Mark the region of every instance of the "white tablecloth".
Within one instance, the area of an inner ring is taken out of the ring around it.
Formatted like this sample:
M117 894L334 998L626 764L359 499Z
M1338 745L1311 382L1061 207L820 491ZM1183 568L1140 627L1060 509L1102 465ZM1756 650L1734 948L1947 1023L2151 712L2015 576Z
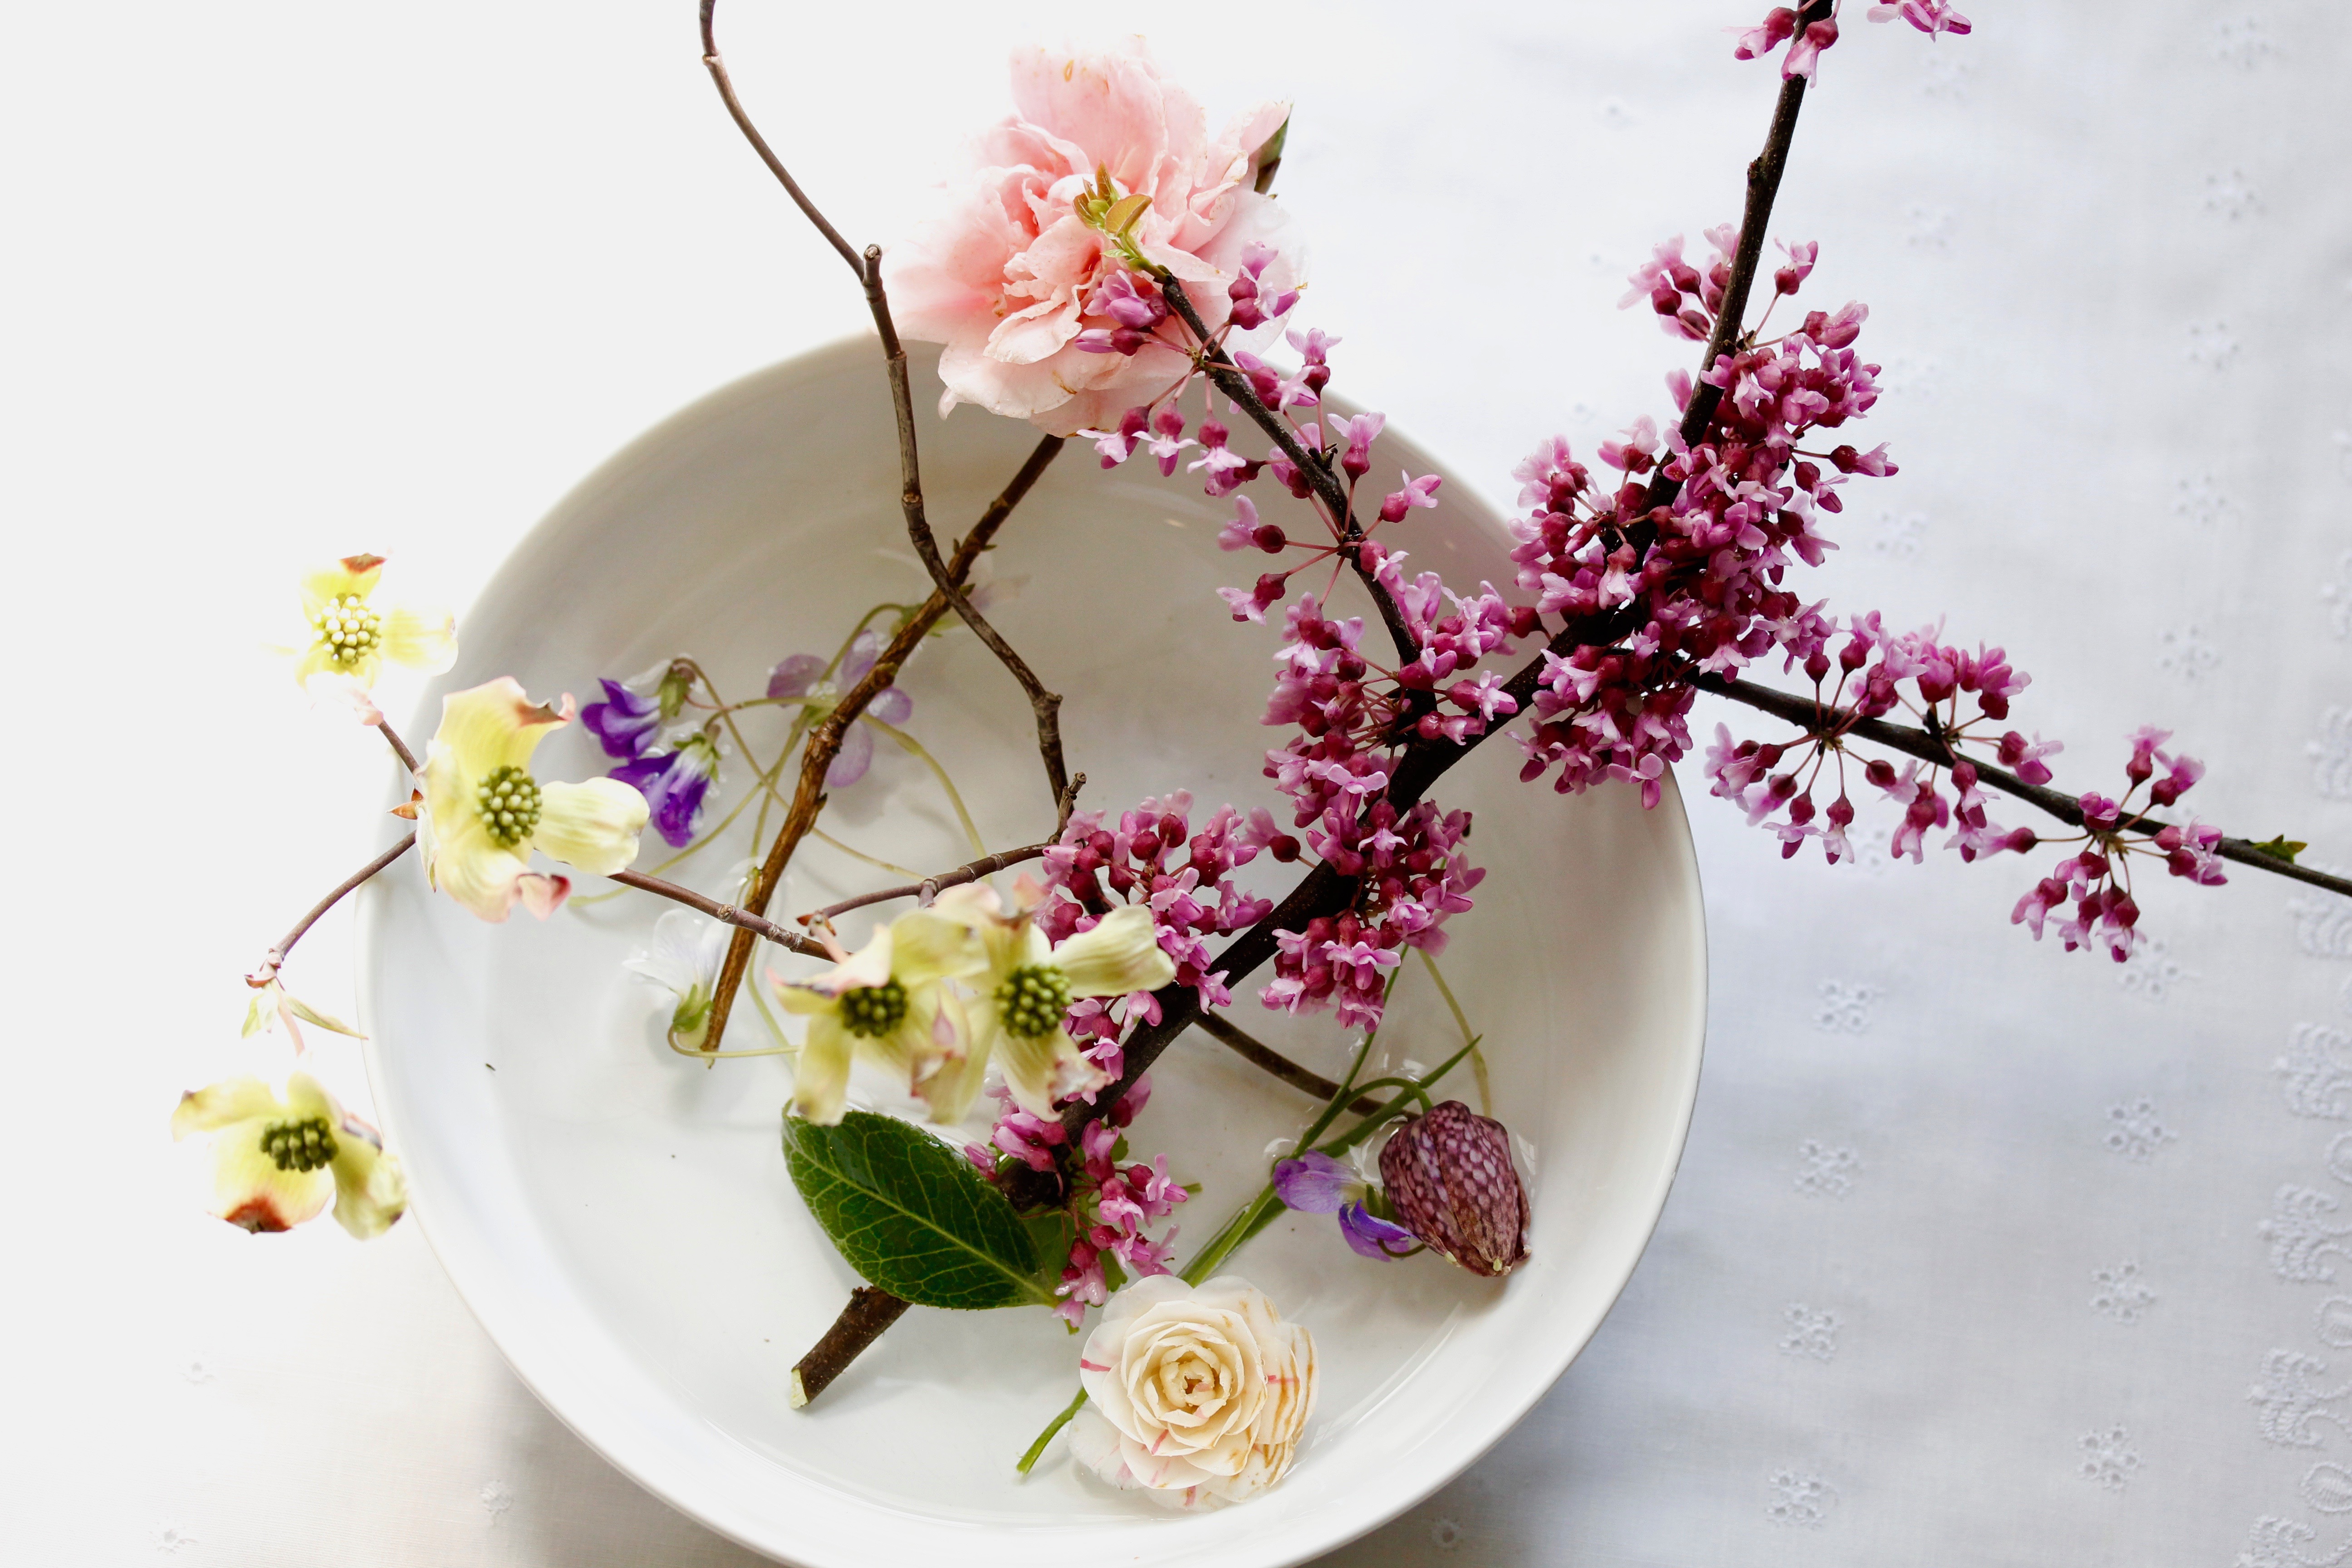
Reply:
M686 1565L750 1561L606 1468L515 1383L408 1226L366 1248L327 1228L257 1242L196 1214L162 1128L174 1092L237 1060L238 975L313 894L359 859L383 772L367 737L306 716L256 647L296 567L324 552L383 550L415 591L460 604L555 495L635 432L715 384L860 324L856 294L734 137L698 66L690 4L14 6L0 23L5 648L12 677L9 1191L0 1539L11 1562L68 1563ZM1371 1564L2343 1563L2352 1548L2352 904L2243 873L2221 890L2142 885L2149 952L2127 968L2034 944L2005 920L2033 867L1886 864L1883 810L1861 867L1788 866L1730 811L1694 799L1714 941L1713 1032L1687 1158L1654 1243L1609 1324L1537 1413L1471 1473L1333 1562ZM1805 114L1776 230L1823 242L1810 295L1867 300L1900 479L1855 486L1822 593L2002 644L2036 679L2020 718L2068 742L2062 784L2111 786L2135 724L2168 724L2213 771L2191 802L2234 831L2308 838L2317 861L2352 862L2352 43L2329 4L1978 5L1976 37L1936 41L1849 16ZM1307 319L1342 335L1340 382L1509 500L1509 464L1554 428L1590 448L1689 355L1613 300L1654 238L1731 219L1775 84L1717 32L1760 5L1188 6L1155 39L1220 115L1265 93L1299 100L1282 189L1317 246ZM1157 21L1054 3L1008 23L947 5L816 8L730 0L721 21L740 82L771 135L850 236L887 236L955 133L1000 111L1002 49L1018 37ZM293 978L321 1006L349 1007L348 927L334 918L305 942ZM355 1055L329 1043L329 1074L357 1091Z

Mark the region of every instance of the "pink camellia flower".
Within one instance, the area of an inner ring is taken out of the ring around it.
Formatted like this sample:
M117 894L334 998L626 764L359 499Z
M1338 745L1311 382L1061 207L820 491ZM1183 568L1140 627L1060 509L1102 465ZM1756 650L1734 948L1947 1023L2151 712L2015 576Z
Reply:
M934 212L884 256L884 277L903 335L942 344L943 411L968 401L1061 435L1114 426L1121 413L1172 385L1187 369L1178 322L1157 319L1158 288L1081 211L1107 174L1116 196L1150 198L1125 233L1136 255L1174 275L1212 331L1227 322L1247 248L1278 242L1286 220L1276 204L1251 190L1258 153L1286 120L1288 106L1272 101L1253 109L1212 140L1202 107L1162 75L1139 38L1112 51L1021 49L1011 61L1015 113L978 138L969 171L946 185ZM1275 300L1296 286L1288 257L1254 274L1250 298Z

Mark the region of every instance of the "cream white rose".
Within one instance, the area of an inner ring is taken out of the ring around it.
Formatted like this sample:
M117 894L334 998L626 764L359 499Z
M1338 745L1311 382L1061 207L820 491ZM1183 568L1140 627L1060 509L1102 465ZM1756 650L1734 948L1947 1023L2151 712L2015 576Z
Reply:
M1164 1506L1184 1508L1245 1500L1278 1481L1289 1467L1316 1397L1318 1371L1313 1339L1304 1328L1284 1322L1266 1295L1239 1277L1222 1276L1196 1288L1167 1274L1137 1280L1110 1298L1080 1357L1080 1380L1089 1398L1072 1426L1072 1450L1076 1458L1115 1487L1144 1490Z

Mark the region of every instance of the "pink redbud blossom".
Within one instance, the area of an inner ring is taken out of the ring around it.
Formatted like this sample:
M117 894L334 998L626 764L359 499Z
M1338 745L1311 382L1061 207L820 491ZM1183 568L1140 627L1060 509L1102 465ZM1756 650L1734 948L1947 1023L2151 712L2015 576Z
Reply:
M1874 5L1868 15L1870 22L1882 23L1899 18L1908 22L1919 30L1931 36L1946 32L1963 37L1972 30L1970 21L1950 9L1949 0L1898 0L1896 4Z

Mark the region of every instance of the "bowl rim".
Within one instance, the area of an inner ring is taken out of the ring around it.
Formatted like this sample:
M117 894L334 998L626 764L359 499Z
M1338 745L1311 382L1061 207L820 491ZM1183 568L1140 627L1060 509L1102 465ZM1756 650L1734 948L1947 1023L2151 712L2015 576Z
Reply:
M721 1471L678 1465L673 1450L615 1406L594 1377L532 1332L532 1302L480 1252L480 1239L453 1213L437 1217L429 1184L412 1189L411 1216L460 1298L512 1373L568 1431L632 1482L698 1524L761 1556L814 1568L866 1568L880 1542L783 1544L730 1502ZM1676 1041L1681 1079L1675 1086L1670 1148L1642 1201L1641 1238L1607 1288L1608 1303L1580 1334L1560 1336L1548 1365L1537 1367L1511 1398L1483 1404L1478 1414L1489 1429L1444 1456L1427 1480L1376 1497L1352 1494L1363 1509L1307 1542L1269 1541L1276 1555L1251 1554L1252 1568L1303 1563L1372 1533L1468 1470L1530 1413L1586 1348L1616 1305L1653 1241L1687 1145L1705 1054L1711 977L1705 902L1696 850L1678 783L1671 768L1658 809L1673 815L1667 869L1686 921L1695 984L1687 1038ZM556 554L574 508L698 427L771 395L780 383L826 378L880 356L877 334L865 331L838 337L740 374L685 404L625 443L564 491L521 537L485 582L468 614ZM375 889L356 900L357 997L363 1021L374 1017L381 933ZM785 1469L793 1483L936 1531L930 1545L950 1546L962 1528L892 1510ZM394 1111L373 1027L362 1051L372 1098L389 1131ZM1064 1545L1098 1526L1090 1520L1060 1526L1017 1524L982 1527L1057 1536ZM1391 421L1382 437L1423 459L1423 471L1446 471ZM774 1471L782 1468L721 1429L712 1428L744 1458ZM432 694L412 713L410 734L430 735ZM1324 401L1343 415L1360 411L1336 395ZM912 358L936 353L929 345L911 344ZM391 792L396 803L408 797L403 782ZM1118 1527L1130 1542L1137 1539L1123 1521Z

